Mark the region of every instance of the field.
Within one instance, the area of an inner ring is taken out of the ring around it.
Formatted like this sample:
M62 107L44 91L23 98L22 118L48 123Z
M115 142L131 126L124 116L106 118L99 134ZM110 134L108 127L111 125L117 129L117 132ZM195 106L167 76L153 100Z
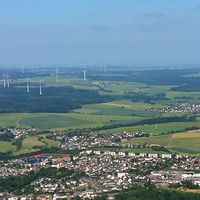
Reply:
M90 123L89 121L72 118L66 116L52 115L45 115L43 116L33 117L29 117L24 119L20 121L20 124L28 126L35 128L46 129L58 128L67 127L71 127L73 126L86 124Z
M23 126L28 126L41 129L58 129L79 128L100 127L104 125L106 125L120 123L124 124L137 121L143 119L142 117L133 116L129 116L107 115L93 115L77 113L68 113L64 114L58 113L42 113L32 114L29 113L25 114L0 114L0 118L4 119L0 122L2 127L3 126L20 126L25 127Z
M22 118L26 117L28 115L21 113L15 113L11 114L0 114L0 127L7 126L17 126L19 122Z
M58 144L58 142L51 139L47 139L46 136L47 135L37 135L39 136L34 136L26 138L22 141L22 146L20 150L16 151L13 151L17 149L16 148L12 151L14 155L16 155L28 153L36 151L44 147L50 148L52 147L56 147Z
M4 141L0 141L0 151L1 153L12 152L16 150L16 146L13 145L9 142Z
M132 132L134 131L138 131L139 127L137 126L129 126L127 127L123 127L111 129L96 131L94 131L90 134L94 135L101 134L111 134L120 133L124 131L128 131Z
M195 127L200 128L200 123L198 122L173 122L169 123L155 124L150 125L146 125L140 126L139 130L150 134L152 133L156 135L158 135L162 133L167 133L176 132L185 131L185 128L190 128Z
M155 136L146 137L136 138L130 139L129 141L122 143L125 144L129 144L127 143L136 144L142 144L157 145L166 146L173 151L180 152L178 153L195 154L200 153L200 131L196 130L195 131L191 131L178 133L165 135Z
M151 108L155 108L164 107L161 105L154 105L143 103L134 102L126 101L116 101L112 102L97 104L92 104L83 106L82 109L78 109L74 111L76 112L79 113L91 114L95 114L100 115L102 114L107 115L113 115L132 116L137 116L150 117L158 115L158 113L150 112L149 112L144 109Z

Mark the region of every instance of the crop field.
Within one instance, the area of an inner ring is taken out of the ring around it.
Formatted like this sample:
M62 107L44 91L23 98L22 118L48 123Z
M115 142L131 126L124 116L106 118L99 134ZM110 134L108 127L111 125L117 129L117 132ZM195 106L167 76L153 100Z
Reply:
M172 136L171 140L170 141L169 146L174 147L180 147L184 149L187 149L196 151L200 152L200 132L198 131L189 131L191 132L183 133L177 133L173 135Z
M106 125L120 123L124 124L141 120L144 118L132 116L123 116L111 115L113 116L105 115L92 115L76 113L58 114L46 114L42 113L40 114L30 114L20 121L20 125L24 126L28 126L41 129L59 129L66 128L64 129L73 128L79 128L100 127L104 125Z
M176 132L185 131L185 128L190 128L195 127L200 128L200 123L198 122L172 122L168 123L155 124L149 125L144 125L140 126L139 130L150 134L152 133L156 135L163 134L163 133L167 133Z
M0 141L0 152L3 153L12 152L16 150L16 146L11 144L11 142L4 141Z
M37 135L39 136L34 136L26 138L23 140L22 141L22 146L20 150L16 151L16 147L13 152L14 155L18 155L26 153L28 153L39 150L41 148L46 147L50 148L52 147L56 147L58 144L58 142L51 139L48 139L44 136L46 135ZM38 138L41 137L41 139Z
M140 88L140 90L138 91L151 94L164 93L168 91L169 90L175 86L173 85L174 86L170 85L148 85L148 87L144 88Z
M129 131L131 132L138 131L138 128L140 127L136 126L129 126L127 127L123 127L111 129L96 131L95 131L91 133L92 135L103 134L111 134L120 133L124 131Z
M89 121L77 119L65 116L53 115L47 115L43 116L33 117L26 118L20 121L20 125L21 124L35 128L46 129L59 128L66 127L70 127L78 125L86 124L90 123Z
M108 115L106 115L86 114L82 113L65 113L67 114L61 113L36 113L38 114L30 113L20 113L18 114L12 113L8 114L0 114L0 122L1 126L11 126L28 127L32 127L40 129L54 129L67 128L65 129L72 128L81 128L96 127L100 127L104 125L120 123L125 123L135 122L144 119L143 117L131 116Z
M58 142L51 139L45 138L41 140L43 143L47 144L48 149L49 148L53 147L57 147L58 146Z
M195 154L200 153L200 131L196 130L195 131L191 131L179 133L165 135L155 136L145 137L137 138L133 138L128 141L123 143L124 144L129 144L127 143L134 144L140 144L159 145L166 146L173 151L179 152L180 153Z
M133 116L143 116L150 117L158 115L158 113L154 112L150 112L145 110L145 109L150 108L160 108L164 106L162 105L154 105L143 103L134 102L126 101L115 101L117 102L112 102L97 104L92 104L83 106L82 109L78 109L73 111L75 112L88 114L92 114L103 115L101 114L108 115L114 115Z
M153 144L167 146L169 143L171 136L172 135L161 135L157 136L143 137L136 138L133 138L131 139L127 142L124 143L140 144Z
M188 92L174 91L167 91L166 93L166 97L172 99L174 99L176 97L188 97L196 99L196 100L200 97L200 93L198 92Z
M41 147L45 146L44 143L38 140L38 137L28 137L30 138L25 138L22 142L22 148L25 149L31 149L35 146Z
M115 106L120 106L132 109L138 110L142 110L150 108L161 108L164 106L162 105L156 104L152 104L141 102L135 102L123 100L121 101L116 101L105 103L101 103L104 104Z
M27 116L25 115L27 114L19 113L15 113L11 114L0 114L0 127L7 126L16 126L21 119Z
M107 90L111 91L110 93L101 91L100 93L106 95L121 95L125 93L123 92L132 91L138 92L140 89L138 88L142 88L147 86L146 84L134 82L130 83L131 82L113 82L115 85L112 86L107 88Z

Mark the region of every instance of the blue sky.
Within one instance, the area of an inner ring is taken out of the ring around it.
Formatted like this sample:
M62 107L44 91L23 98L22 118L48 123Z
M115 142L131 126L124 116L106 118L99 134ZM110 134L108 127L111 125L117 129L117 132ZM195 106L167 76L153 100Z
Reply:
M12 65L17 64L70 64L74 63L91 64L105 63L109 64L150 65L191 64L200 64L200 0L14 0L10 1L6 0L0 0L0 64Z

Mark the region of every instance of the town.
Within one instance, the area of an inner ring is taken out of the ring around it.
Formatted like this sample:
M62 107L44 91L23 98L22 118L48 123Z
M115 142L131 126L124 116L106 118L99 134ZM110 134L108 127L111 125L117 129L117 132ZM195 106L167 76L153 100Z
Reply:
M65 150L79 150L78 153L72 155L68 154L45 153L39 154L34 154L31 156L25 156L0 162L0 183L10 178L17 178L22 176L26 179L30 181L25 185L25 189L17 188L19 194L16 194L14 190L5 190L0 193L0 198L12 200L15 199L51 199L72 198L78 196L84 199L93 199L103 193L108 193L109 199L113 199L113 194L122 190L130 187L135 184L143 185L149 181L157 185L164 187L171 187L172 184L181 184L185 180L189 180L195 185L200 185L200 176L199 172L200 166L200 159L195 157L190 157L186 155L181 155L168 152L164 153L142 153L126 152L122 150L113 151L112 149L98 149L98 147L107 146L113 147L119 146L119 142L135 137L141 137L147 135L143 132L124 132L116 134L109 134L93 136L83 135L68 137L70 136L58 136L60 143L60 147ZM40 170L44 170L42 174Z
M16 195L12 193L4 192L1 193L1 198L16 199L20 198L27 199L34 199L37 195L38 199L47 198L53 199L66 198L70 198L78 196L84 199L85 198L93 199L94 197L106 192L117 191L127 188L134 184L144 184L150 180L154 183L166 187L173 183L180 183L184 180L191 180L194 184L199 185L200 183L200 174L195 172L200 169L200 160L197 158L193 158L183 155L161 154L152 154L140 153L138 154L132 153L105 151L88 150L80 152L78 155L72 156L68 155L46 154L37 154L31 157L21 158L2 163L0 169L0 176L5 178L11 176L27 175L33 172L36 173L43 169L55 168L56 170L65 169L72 170L74 173L68 177L40 177L29 184L33 190L33 194L28 194Z

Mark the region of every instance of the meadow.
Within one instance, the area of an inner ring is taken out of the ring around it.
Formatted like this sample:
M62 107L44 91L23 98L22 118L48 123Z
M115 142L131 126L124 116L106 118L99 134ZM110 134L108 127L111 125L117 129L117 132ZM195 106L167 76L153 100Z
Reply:
M0 141L0 153L4 153L16 151L17 147L16 149L16 146L11 144L11 142L4 141Z
M163 105L155 104L151 104L138 102L134 102L122 100L123 101L116 101L104 103L96 104L90 104L82 106L82 107L83 108L74 110L74 112L79 113L89 114L104 115L114 115L129 116L148 117L155 117L160 115L159 113L146 111L146 109L151 108L159 108L164 107Z
M147 125L143 125L139 127L139 130L144 132L147 133L156 135L169 133L173 133L183 131L185 131L186 128L191 128L193 127L200 128L200 123L198 122L171 122L169 123L155 124Z
M46 113L41 113L39 114L30 114L20 121L19 124L23 126L28 126L40 129L50 129L59 130L64 129L62 130L77 128L91 128L100 127L105 125L109 125L118 123L122 123L127 124L125 123L135 122L140 120L144 118L133 116L125 116L111 115L113 116L107 115L92 115L76 113L56 114L50 113L52 114Z
M133 138L128 141L127 141L122 144L141 144L158 145L165 146L172 151L180 153L193 154L199 154L200 152L200 131L198 130L194 130L192 131L184 132L172 134L163 135L146 137L137 138Z
M58 142L51 139L46 138L47 135L41 134L43 135L31 136L33 137L28 137L22 140L22 144L21 149L17 150L15 149L17 148L13 148L12 152L14 156L15 155L26 154L26 153L35 152L43 148L46 148L57 147L58 143Z

